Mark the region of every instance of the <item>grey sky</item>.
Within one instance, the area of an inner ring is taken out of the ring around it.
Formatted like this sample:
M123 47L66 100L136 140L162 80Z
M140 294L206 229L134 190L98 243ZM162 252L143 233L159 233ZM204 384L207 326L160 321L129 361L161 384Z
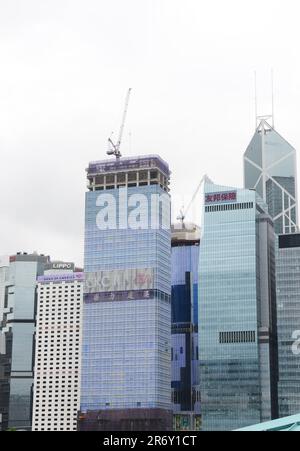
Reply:
M169 162L172 170L172 191L179 208L183 196L188 200L205 172L219 184L242 185L242 155L254 131L253 73L256 68L258 76L259 114L270 112L270 69L274 67L276 83L276 129L300 150L300 133L298 111L300 100L300 37L298 1L294 0L209 0L25 0L0 0L0 141L1 163L0 192L0 254L11 254L19 250L49 253L52 257L82 262L83 242L84 195L86 188L85 171L88 161L105 158L107 139L112 130L118 131L125 95L129 86L133 88L122 150L127 155L157 153Z

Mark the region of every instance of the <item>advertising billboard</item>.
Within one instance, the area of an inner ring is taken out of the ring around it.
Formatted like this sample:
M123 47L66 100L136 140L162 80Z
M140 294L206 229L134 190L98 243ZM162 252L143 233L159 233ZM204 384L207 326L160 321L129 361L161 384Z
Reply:
M40 283L55 283L64 282L83 281L84 279L84 274L82 273L67 273L63 274L51 274L37 277L37 281Z
M128 269L122 270L100 271L88 273L85 274L85 293L99 293L120 291L143 290L150 290L154 288L154 268L145 268L143 269Z

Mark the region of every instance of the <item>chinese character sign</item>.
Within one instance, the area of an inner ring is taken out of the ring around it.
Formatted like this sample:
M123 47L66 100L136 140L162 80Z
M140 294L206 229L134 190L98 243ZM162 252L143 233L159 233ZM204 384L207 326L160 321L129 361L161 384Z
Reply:
M220 203L225 203L236 202L237 200L237 192L235 191L230 191L230 192L210 193L205 195L205 204Z

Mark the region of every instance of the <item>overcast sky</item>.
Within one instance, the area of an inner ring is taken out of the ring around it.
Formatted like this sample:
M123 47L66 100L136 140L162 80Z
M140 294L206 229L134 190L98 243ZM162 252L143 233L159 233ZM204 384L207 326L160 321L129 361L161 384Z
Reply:
M242 155L253 134L255 121L253 72L257 70L259 114L269 114L271 107L270 70L275 69L275 125L278 131L300 150L299 104L300 100L300 35L298 1L294 0L69 0L0 0L0 218L0 254L12 254L18 251L36 251L49 254L54 258L74 261L81 265L83 257L84 194L86 190L85 169L89 161L106 158L107 136L119 129L125 95L128 88L133 87L122 149L124 155L158 153L169 162L172 172L172 192L179 209L184 197L187 204L204 172L219 184L243 186Z

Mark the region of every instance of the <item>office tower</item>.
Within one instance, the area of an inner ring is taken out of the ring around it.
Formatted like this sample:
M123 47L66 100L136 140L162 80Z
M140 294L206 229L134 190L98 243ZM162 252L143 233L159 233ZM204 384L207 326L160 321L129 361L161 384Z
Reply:
M168 165L157 155L95 162L90 164L88 170L89 190L86 195L85 244L85 283L83 317L83 342L80 428L82 430L166 430L172 428L171 393L171 307L170 303L171 287L170 273L171 249L169 180L170 173Z
M276 269L277 305L278 331L279 367L279 413L281 417L297 414L300 412L300 323L300 233L288 235L281 235L278 237L279 245L277 250Z
M0 431L5 429L3 424L7 425L8 421L8 407L9 385L6 376L7 369L9 368L9 361L6 355L6 339L5 335L1 330L1 324L3 320L4 316L5 294L5 288L7 283L9 262L8 258L0 257Z
M83 293L83 272L76 271L73 263L55 262L46 266L44 275L38 277L38 298L35 357L34 392L32 431L77 431L77 416L80 405L80 384L81 340L81 320Z
M173 429L178 431L183 430L200 430L201 426L200 403L198 340L198 275L200 232L200 228L193 224L184 224L182 228L172 226L172 257L171 261L172 283L172 294L171 298L172 314L172 334L171 338L172 344L171 352L172 370L172 392L173 414Z
M298 219L296 152L294 148L273 128L264 120L261 121L244 155L244 176L245 188L250 189L255 189L268 206L269 213L273 220L275 233L278 234L292 233L297 231Z
M199 345L201 405L203 430L231 430L278 417L277 395L278 369L276 317L275 268L275 237L272 220L266 212L267 208L254 190L230 188L206 183L204 215L200 251L199 276Z
M1 385L6 387L5 402L2 406L3 429L12 428L31 430L32 413L34 353L35 341L35 320L37 300L36 293L36 278L43 273L45 264L49 262L49 257L35 254L18 253L10 258L8 277L5 287L5 293L3 317L0 327L0 334L5 344L5 354L1 354L3 363L0 373L2 378Z
M1 257L0 255L0 320L2 320L5 298L5 288L7 281L8 273L9 261L8 257Z

